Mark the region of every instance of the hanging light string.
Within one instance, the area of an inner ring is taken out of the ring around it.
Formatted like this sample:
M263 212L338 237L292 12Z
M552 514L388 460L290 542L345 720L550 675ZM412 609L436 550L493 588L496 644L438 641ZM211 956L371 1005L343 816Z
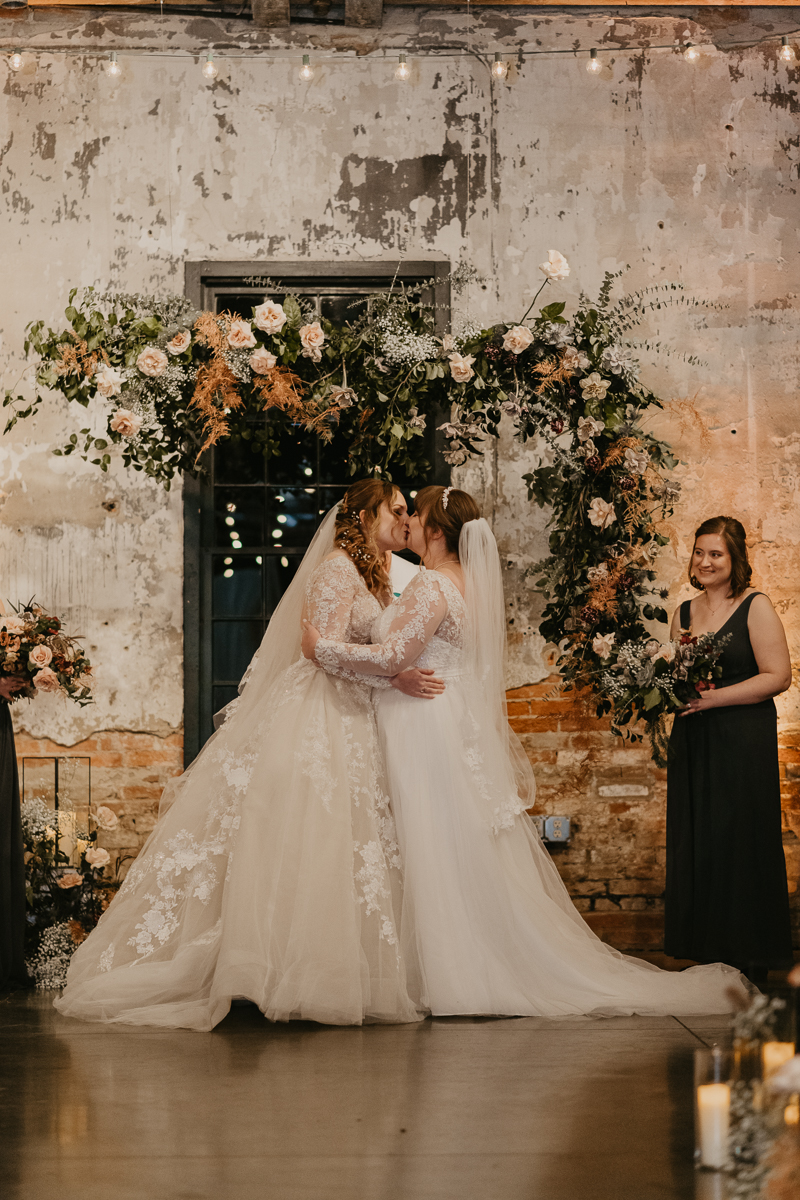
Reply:
M586 68L592 73L600 73L600 55L634 56L663 51L681 55L689 62L695 61L705 54L722 54L754 48L771 43L778 43L777 59L791 65L797 61L797 55L790 41L800 36L800 29L784 34L769 34L760 39L729 43L721 47L711 42L701 43L687 42L655 43L639 46L602 46L582 48L511 48L506 52L475 49L473 43L471 0L467 0L468 25L466 46L422 47L411 52L411 58L443 60L467 57L481 63L495 79L505 79L508 72L506 54L521 63L528 59L550 56L569 56L586 60ZM42 55L86 58L97 54L109 75L121 74L120 59L150 57L183 61L198 60L202 52L194 51L176 52L131 48L103 54L92 48L24 46L18 42L0 49L9 68L16 72L23 68L25 55L36 57ZM273 63L301 61L300 79L310 80L315 72L308 53L275 53L269 54L230 50L216 56L228 62L259 61ZM335 52L315 53L315 61L339 62L346 61L372 62L382 59L395 60L395 52L383 50L379 53L354 56ZM395 77L401 80L409 79L408 51L397 51ZM219 72L210 46L204 56L202 74L212 81Z

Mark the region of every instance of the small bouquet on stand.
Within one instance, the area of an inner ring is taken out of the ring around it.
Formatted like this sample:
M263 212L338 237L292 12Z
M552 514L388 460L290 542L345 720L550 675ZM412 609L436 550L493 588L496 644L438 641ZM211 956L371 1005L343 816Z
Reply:
M591 649L604 661L599 685L607 697L605 711L611 713L613 733L639 741L643 735L622 728L641 719L646 723L650 737L654 759L660 767L666 766L667 736L667 717L684 709L689 702L705 690L714 688L723 671L719 659L731 635L720 637L712 633L695 636L682 631L678 638L662 644L657 638L643 638L615 644L614 633L596 636Z
M17 606L12 613L0 615L0 676L16 684L12 699L33 698L40 693L58 693L83 706L94 702L91 695L91 665L76 637L65 634L60 619L47 613L31 600L28 604Z

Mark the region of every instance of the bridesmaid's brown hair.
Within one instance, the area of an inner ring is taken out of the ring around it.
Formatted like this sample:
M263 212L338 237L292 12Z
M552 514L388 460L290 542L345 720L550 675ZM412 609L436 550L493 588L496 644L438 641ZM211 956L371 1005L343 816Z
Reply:
M735 518L725 516L720 516L704 521L696 531L688 572L689 580L693 587L703 591L703 586L692 573L692 564L695 546L699 538L706 535L717 535L723 538L731 560L730 590L733 597L738 598L750 585L752 570L749 561L746 542L746 533L742 523Z

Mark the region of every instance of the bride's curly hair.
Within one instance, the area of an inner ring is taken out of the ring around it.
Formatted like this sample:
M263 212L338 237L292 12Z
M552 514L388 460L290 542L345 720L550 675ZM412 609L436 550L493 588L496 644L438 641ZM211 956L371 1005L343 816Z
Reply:
M391 588L384 555L380 552L374 539L374 531L378 522L379 510L384 503L391 505L397 488L391 482L374 479L364 479L347 488L335 520L334 545L345 551L353 562L371 593L385 603L391 598ZM363 523L360 515L363 511L365 515Z
M475 500L470 494L452 487L446 488L436 485L421 488L414 499L415 511L421 519L427 543L428 531L441 533L444 537L446 549L452 554L458 555L459 536L463 525L470 521L480 518L481 513ZM444 500L446 492L446 507Z

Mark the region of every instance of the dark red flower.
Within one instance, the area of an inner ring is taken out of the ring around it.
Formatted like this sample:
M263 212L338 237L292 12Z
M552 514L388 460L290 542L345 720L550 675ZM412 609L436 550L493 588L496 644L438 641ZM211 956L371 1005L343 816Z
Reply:
M596 473L602 468L602 460L600 456L595 454L586 459L586 467L590 470Z
M557 434L562 434L564 427L564 421L559 418L551 421L551 429Z
M638 488L638 481L635 477L628 475L621 477L618 483L620 490L627 492L635 490Z

